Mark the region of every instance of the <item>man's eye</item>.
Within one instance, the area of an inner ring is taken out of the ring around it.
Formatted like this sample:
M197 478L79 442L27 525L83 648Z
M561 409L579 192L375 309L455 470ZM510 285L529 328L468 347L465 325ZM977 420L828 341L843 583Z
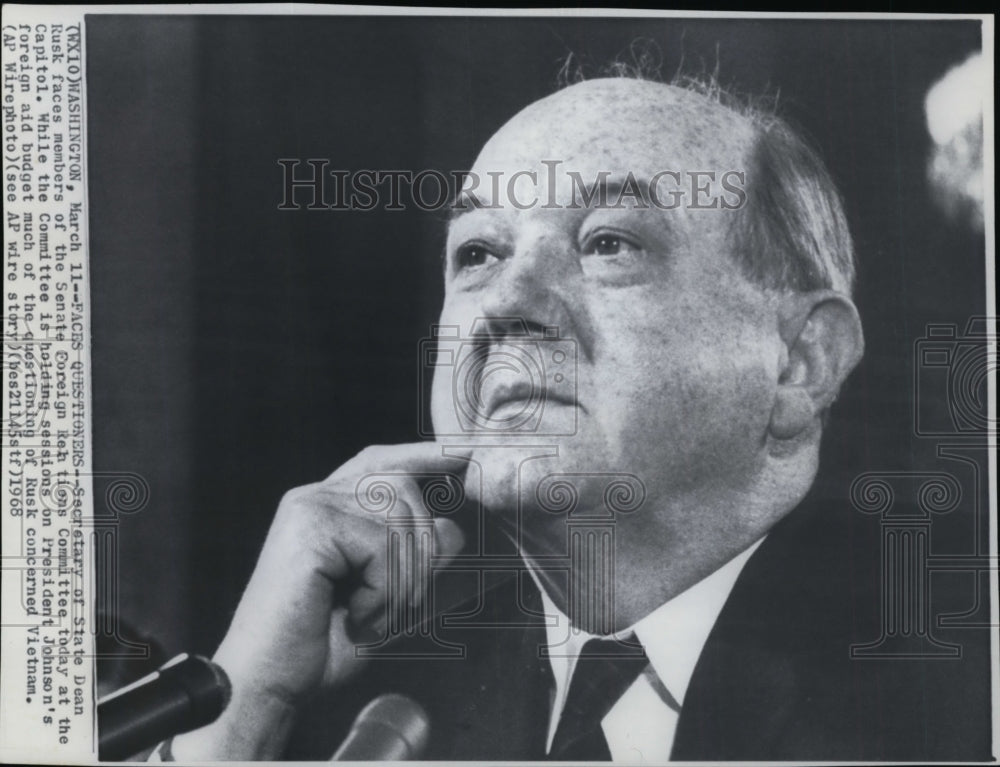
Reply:
M630 240L615 234L605 233L596 235L590 238L583 249L585 255L610 256L637 253L642 249Z
M486 247L478 244L468 244L462 246L457 250L456 257L456 264L458 269L472 268L483 266L497 259L496 255Z

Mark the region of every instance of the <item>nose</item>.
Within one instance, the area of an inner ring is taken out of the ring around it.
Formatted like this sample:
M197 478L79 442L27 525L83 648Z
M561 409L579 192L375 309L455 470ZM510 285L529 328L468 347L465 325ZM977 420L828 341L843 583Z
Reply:
M582 295L577 282L581 273L572 243L558 233L536 230L525 233L517 240L512 254L508 257L497 278L482 293L480 331L497 340L514 335L524 335L525 329L532 335L541 335L545 328L558 328L560 337L573 335L574 321Z

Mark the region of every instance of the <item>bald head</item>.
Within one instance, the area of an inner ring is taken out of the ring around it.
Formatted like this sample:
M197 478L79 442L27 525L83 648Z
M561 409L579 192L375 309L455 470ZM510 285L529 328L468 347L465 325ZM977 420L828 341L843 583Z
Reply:
M506 123L484 146L475 167L484 169L510 166L531 167L539 157L557 158L570 167L585 165L638 173L642 167L683 169L733 167L740 166L753 141L754 130L750 122L723 106L689 90L650 81L621 78L608 78L587 81L568 87L528 106Z
M645 80L619 77L590 80L572 85L533 103L514 116L486 143L472 171L482 178L491 171L509 178L521 171L522 188L528 184L524 170L538 167L540 159L557 162L589 181L602 171L648 179L666 170L684 177L680 185L689 187L677 216L704 203L693 190L708 177L686 184L691 173L739 173L745 194L738 213L725 220L733 256L748 276L767 287L802 291L829 288L850 296L854 278L853 246L839 195L820 158L787 124L773 115L726 103L716 88L709 96L691 88ZM554 199L544 173L535 187L541 199Z

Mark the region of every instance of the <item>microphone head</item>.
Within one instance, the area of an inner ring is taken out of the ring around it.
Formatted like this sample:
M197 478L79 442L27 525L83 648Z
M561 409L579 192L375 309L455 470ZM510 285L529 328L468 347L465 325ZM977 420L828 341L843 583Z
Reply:
M99 759L103 761L122 761L149 747L177 734L199 728L213 722L228 704L231 693L231 685L225 672L216 664L203 657L182 654L169 661L152 674L101 699L97 704L99 743Z
M410 760L419 758L429 741L430 719L423 707L409 697L399 694L391 693L379 696L369 703L358 715L345 742L332 759L339 761L366 760Z
M197 702L206 709L204 716L212 722L227 707L230 701L232 692L231 683L225 671L216 663L200 655L190 655L191 670L187 672L190 680L187 684L190 693Z

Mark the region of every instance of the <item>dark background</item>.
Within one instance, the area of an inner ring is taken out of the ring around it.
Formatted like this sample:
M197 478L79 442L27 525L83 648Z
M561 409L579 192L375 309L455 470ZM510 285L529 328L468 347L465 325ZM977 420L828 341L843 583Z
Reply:
M651 39L660 53L662 76L718 71L721 82L750 93L779 92L779 107L819 147L845 197L860 264L857 303L866 329L868 352L833 412L817 492L842 500L860 547L878 559L878 521L849 509L850 479L869 470L924 470L939 467L935 442L913 434L914 346L928 322L958 322L985 311L983 236L948 220L933 206L925 175L930 147L922 104L931 84L981 45L979 22L889 22L714 20L167 17L87 16L93 363L94 466L98 471L139 473L150 483L150 503L118 524L120 614L171 653L186 649L210 654L221 639L280 497L287 489L322 478L367 444L417 440L417 345L436 316L442 296L438 255L444 238L441 214L406 212L280 211L283 177L278 158L329 158L333 167L458 171L470 166L480 146L510 115L557 88L557 73L571 52L592 76L614 59L630 62L632 41ZM970 546L968 521L952 515L952 534L935 532L935 545L958 553ZM924 405L945 412L944 391Z

